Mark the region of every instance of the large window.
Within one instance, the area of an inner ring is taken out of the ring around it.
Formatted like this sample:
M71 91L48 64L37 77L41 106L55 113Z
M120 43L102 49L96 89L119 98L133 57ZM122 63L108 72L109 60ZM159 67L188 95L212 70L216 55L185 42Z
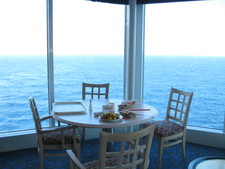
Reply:
M193 91L194 95L189 120L189 125L221 129L223 128L224 120L225 81L223 68L225 63L225 51L223 46L225 42L225 25L224 21L225 15L224 5L213 1L205 1L201 2L189 2L154 4L146 5L145 72L144 101L157 108L159 112L158 119L164 119L170 88L174 87L188 91ZM53 2L54 56L55 101L72 101L81 99L81 82L96 83L110 83L110 99L122 99L123 95L124 26L124 6L104 3L97 3L81 0L59 0ZM46 0L1 0L0 5L0 19L1 23L0 34L0 111L0 132L29 129L34 128L33 122L28 102L28 97L33 94L36 99L41 116L48 114L48 108L46 40Z
M225 4L214 1L198 1L200 2L166 3L162 4L146 5L146 38L145 51L146 55L145 64L145 101L156 107L159 111L158 119L164 119L168 101L171 86L186 91L193 91L194 93L188 124L189 125L209 128L222 129L224 124L225 100L225 73L224 69L225 63L225 52L224 48L225 40L225 24L224 20L225 16Z
M109 97L114 99L123 97L123 75L124 31L124 5L117 5L80 0L81 1L67 0L60 0L58 1L54 1L53 5L54 17L53 21L54 29L54 61L55 83L55 101L72 101L81 99L82 82L93 83L110 83Z
M33 94L37 100L37 103L41 116L48 114L47 101L47 79L46 46L46 9L45 0L0 0L0 20L1 24L0 31L0 73L1 71L0 80L0 132L4 132L28 129L33 129L34 125L31 112L28 103L28 97Z

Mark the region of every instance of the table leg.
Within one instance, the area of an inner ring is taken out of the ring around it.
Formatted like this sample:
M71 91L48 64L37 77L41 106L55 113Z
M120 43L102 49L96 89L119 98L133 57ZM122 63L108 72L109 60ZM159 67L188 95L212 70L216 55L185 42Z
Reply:
M126 127L126 132L128 133L133 132L133 126L130 126Z
M113 150L113 142L109 142L111 143L107 143L107 151L109 152ZM102 131L105 132L114 133L114 128L103 128Z

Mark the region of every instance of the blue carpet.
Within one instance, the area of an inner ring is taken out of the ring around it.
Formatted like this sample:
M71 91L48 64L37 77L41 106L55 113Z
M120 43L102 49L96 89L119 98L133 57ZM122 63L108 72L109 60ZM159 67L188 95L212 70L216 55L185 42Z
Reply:
M183 161L182 156L182 148L181 144L170 147L164 150L163 158L162 169L187 169L189 163L193 160L199 157L206 156L225 156L225 149L221 149L199 145L188 143L186 145L186 161ZM21 150L9 152L0 153L0 169L38 169L39 163L39 157L36 147L31 149ZM82 144L81 154L82 158L82 162L93 160L98 158L98 139L91 139L93 140L88 140L83 143ZM46 157L44 163L45 169L69 169L69 158L65 156L66 157ZM153 169L157 169L158 145L158 141L154 140L151 148L150 159L150 164L149 168Z

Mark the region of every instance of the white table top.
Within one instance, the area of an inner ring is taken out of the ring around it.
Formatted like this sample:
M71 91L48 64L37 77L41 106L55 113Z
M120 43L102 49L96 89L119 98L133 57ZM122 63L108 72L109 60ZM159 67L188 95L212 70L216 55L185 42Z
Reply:
M118 110L118 106L121 102L122 101L114 100L99 100L97 99L92 101L92 107L93 111L91 113L89 110L89 100L85 100L81 101L83 103L84 107L82 107L82 105L71 106L71 104L76 103L78 102L72 102L70 105L70 102L62 102L54 103L53 106L52 116L56 119L64 123L75 125L80 127L93 128L112 128L128 126L133 126L141 124L146 122L149 121L157 116L158 112L156 109L148 105L141 103L136 103L130 108L132 112L136 114L136 118L125 119L115 122L105 122L98 118L100 117L95 117L94 114L96 112L102 112L102 105L104 105L110 102L112 102L115 104L115 108L116 112ZM65 113L64 115L63 109L65 109Z

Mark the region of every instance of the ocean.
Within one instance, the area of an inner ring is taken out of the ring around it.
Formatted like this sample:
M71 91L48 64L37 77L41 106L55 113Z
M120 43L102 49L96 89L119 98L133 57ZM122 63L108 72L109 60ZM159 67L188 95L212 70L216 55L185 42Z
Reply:
M151 105L157 109L159 113L156 119L160 120L165 118L170 88L174 87L181 90L194 92L191 108L189 116L188 125L219 129L223 129L225 108L225 57L200 57L194 56L190 57L186 56L179 57L165 56L145 56L144 91L144 102ZM47 60L45 56L28 57L16 56L0 56L0 132L4 132L30 129L34 129L34 125L28 102L29 95L34 95L39 109L40 116L44 116L48 114L48 107L47 64ZM82 82L93 83L110 83L110 92L109 97L113 99L123 99L123 56L56 56L54 64L55 101L76 101L81 99L81 86Z

